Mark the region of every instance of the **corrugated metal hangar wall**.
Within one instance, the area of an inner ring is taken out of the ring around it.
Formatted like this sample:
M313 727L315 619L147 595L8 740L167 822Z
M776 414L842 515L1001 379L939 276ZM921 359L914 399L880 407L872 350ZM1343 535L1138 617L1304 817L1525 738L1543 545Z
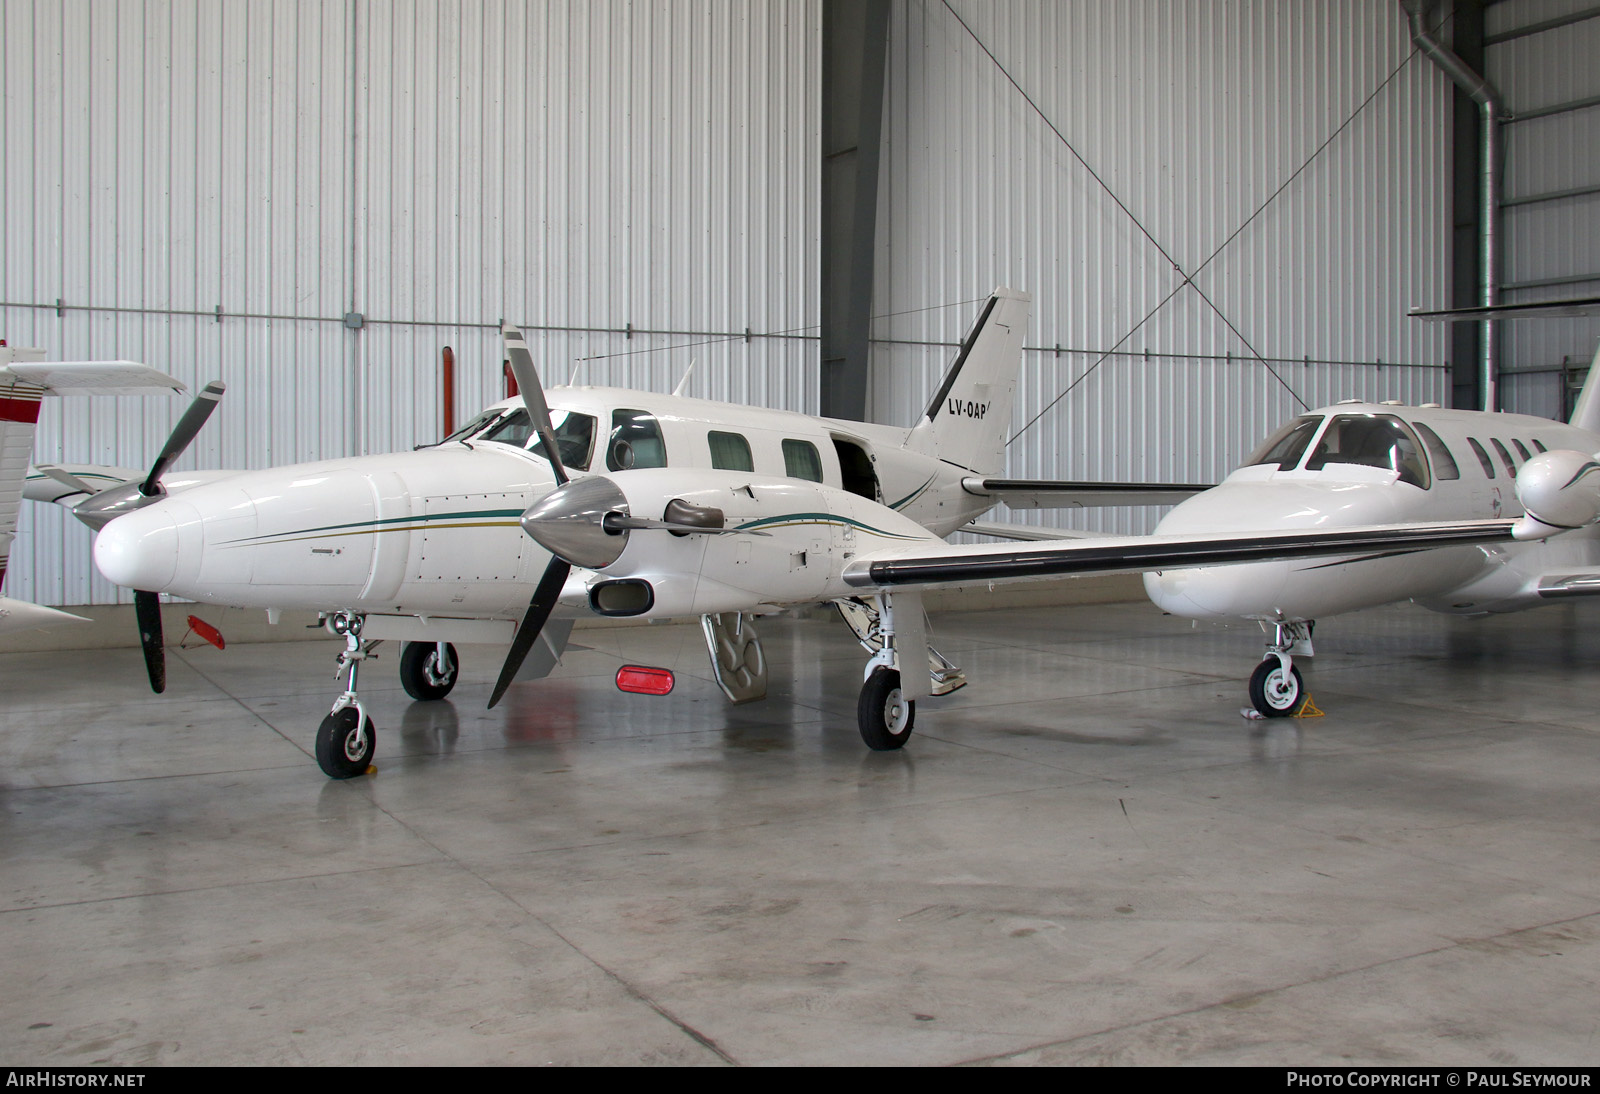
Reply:
M499 396L499 319L525 324L548 383L581 380L668 389L696 359L692 394L802 410L817 409L819 2L390 2L4 0L2 337L65 358L122 356L146 360L192 383L226 379L225 406L185 459L189 466L254 466L410 446L439 436L438 353L456 349L461 415ZM906 425L920 412L983 293L1002 282L1031 290L1036 300L1010 472L1017 475L1194 480L1218 478L1258 437L1302 406L1349 396L1444 400L1443 333L1402 318L1404 307L1444 301L1449 83L1412 49L1403 12L1389 1L1208 4L895 0L891 15L875 297L873 417ZM182 405L122 399L50 406L38 432L39 458L138 465L150 459ZM92 573L86 530L31 507L12 557L8 594L58 604L111 601L117 593ZM1140 529L1145 514L1118 513L1113 525Z

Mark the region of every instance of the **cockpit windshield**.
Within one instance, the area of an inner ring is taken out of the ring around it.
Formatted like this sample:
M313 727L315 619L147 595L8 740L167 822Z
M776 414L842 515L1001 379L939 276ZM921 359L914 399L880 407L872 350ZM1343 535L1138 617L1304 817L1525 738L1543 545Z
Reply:
M564 466L571 469L588 470L590 464L595 423L595 417L579 413L552 410L551 415L561 461ZM535 434L531 420L525 409L518 409L507 415L478 440L499 442L525 448L530 452L541 457L546 456L543 441Z
M1267 438L1246 460L1244 466L1261 465L1275 465L1282 469L1292 469L1298 465L1303 454L1324 419L1319 415L1306 415L1292 421Z
M1430 485L1428 469L1418 441L1409 428L1397 418L1389 415L1363 414L1335 415L1303 468L1308 471L1318 471L1330 464L1350 464L1387 469L1397 472L1401 481L1426 490Z

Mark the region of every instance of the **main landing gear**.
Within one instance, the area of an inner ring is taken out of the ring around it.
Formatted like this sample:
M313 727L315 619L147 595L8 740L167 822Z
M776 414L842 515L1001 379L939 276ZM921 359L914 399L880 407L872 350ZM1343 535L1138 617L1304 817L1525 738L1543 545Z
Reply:
M359 663L369 657L378 642L363 643L360 638L365 616L356 613L340 612L331 616L328 625L333 632L346 638L346 649L339 655L337 676L348 670L348 684L344 693L336 700L330 713L321 723L316 735L315 754L319 767L332 779L348 779L367 773L375 748L375 728L356 692Z
M1250 700L1255 709L1267 718L1293 715L1304 703L1304 684L1299 670L1293 666L1293 654L1309 656L1313 653L1311 638L1314 621L1275 622L1275 639L1267 647L1266 657L1252 673L1249 683Z
M906 745L914 726L916 697L944 695L966 685L963 672L926 643L927 625L919 595L900 593L898 615L894 603L896 597L887 595L871 600L853 599L836 602L841 615L856 635L862 647L872 654L864 672L864 683L858 699L858 729L865 744L874 751L894 751ZM917 649L925 651L928 677L913 680L920 688L902 686L900 653L904 650L914 665L923 660Z
M446 642L410 642L403 645L399 665L399 672L402 685L407 694L419 702L444 699L455 686L459 670L459 663L454 645Z

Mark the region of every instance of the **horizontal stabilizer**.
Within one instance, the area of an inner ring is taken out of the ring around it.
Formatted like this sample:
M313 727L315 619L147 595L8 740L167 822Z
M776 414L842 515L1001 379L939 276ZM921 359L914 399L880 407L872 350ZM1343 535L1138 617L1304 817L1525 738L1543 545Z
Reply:
M15 361L0 366L0 387L8 378L44 388L44 394L61 396L146 395L165 391L182 392L186 387L181 381L145 364L120 360L105 362L29 362Z
M90 622L86 618L26 601L0 596L0 635L20 631L48 627L71 622Z
M1011 479L970 476L962 480L962 489L973 495L993 498L1014 509L1079 508L1156 505L1175 505L1212 487L1202 484L1118 483Z

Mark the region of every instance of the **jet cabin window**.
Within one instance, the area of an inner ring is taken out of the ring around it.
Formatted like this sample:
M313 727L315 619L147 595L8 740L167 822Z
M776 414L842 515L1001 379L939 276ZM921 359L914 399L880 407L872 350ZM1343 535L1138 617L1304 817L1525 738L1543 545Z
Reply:
M1493 480L1496 476L1493 464L1481 443L1474 438L1468 437L1468 443L1477 457L1487 478Z
M1508 450L1500 440L1491 438L1491 443L1506 469L1509 476L1515 477L1516 469Z
M1441 480L1458 480L1460 476L1459 469L1450 451L1441 438L1429 426L1415 421L1412 426L1421 437L1426 447L1435 477Z
M1276 465L1281 469L1292 469L1298 465L1305 450L1324 419L1319 415L1299 417L1268 437L1245 461L1245 466L1260 465Z
M569 469L589 470L595 419L591 416L577 413L551 410L552 423L562 464ZM545 456L543 441L536 435L526 410L518 409L506 417L479 439L493 441L525 448L541 457Z
M1415 436L1399 419L1389 415L1347 414L1333 417L1305 466L1308 471L1318 471L1330 464L1351 464L1393 470L1399 474L1399 480L1426 490L1430 485L1428 471Z
M709 431L707 437L713 468L749 472L753 471L753 459L748 441L741 434L717 431Z
M609 470L616 471L634 468L667 467L665 447L657 419L649 413L637 410L620 409L613 412L613 427L607 446L606 464Z

